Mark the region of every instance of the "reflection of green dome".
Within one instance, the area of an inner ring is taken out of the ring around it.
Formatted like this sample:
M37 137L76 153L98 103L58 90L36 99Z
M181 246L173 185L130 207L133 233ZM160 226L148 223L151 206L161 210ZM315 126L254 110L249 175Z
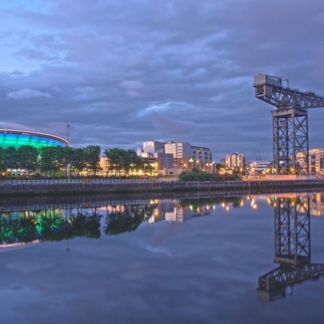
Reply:
M13 146L17 148L23 145L29 145L37 148L43 146L68 146L68 141L61 137L37 131L38 130L31 129L21 125L8 123L4 123L0 122L0 147L5 147Z

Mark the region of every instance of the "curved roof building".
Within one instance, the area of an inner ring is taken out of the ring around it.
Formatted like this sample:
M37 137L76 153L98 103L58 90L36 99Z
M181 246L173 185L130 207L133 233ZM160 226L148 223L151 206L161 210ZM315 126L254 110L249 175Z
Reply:
M62 137L46 133L41 132L21 125L8 123L4 123L0 122L0 147L7 148L5 147L13 146L17 148L23 145L30 145L37 148L45 146L60 146L64 147L69 145L68 141Z

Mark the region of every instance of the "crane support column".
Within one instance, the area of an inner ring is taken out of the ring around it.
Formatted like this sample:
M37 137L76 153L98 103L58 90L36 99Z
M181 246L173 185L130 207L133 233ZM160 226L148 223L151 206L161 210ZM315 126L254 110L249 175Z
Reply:
M309 161L308 122L308 111L306 110L292 107L290 108L283 108L271 111L273 122L273 165L276 173L293 174L299 173L300 174L309 174Z
M308 109L324 107L324 96L317 95L312 91L301 91L298 89L291 89L287 80L277 77L261 73L254 76L255 97L277 108L276 110L272 111L273 125L273 157L274 173L278 174L282 173L289 174L309 174L309 155L308 132ZM287 87L282 84L287 81Z

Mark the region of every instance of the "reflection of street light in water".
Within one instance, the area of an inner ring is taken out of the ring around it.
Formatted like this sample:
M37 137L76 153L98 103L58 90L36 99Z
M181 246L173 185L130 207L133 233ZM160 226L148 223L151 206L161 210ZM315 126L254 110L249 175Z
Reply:
M255 198L252 198L251 202L251 206L253 209L257 209L257 206Z
M65 216L68 228L68 232L69 232L71 224L70 218L70 214L68 218L68 209L67 207L65 214ZM70 251L69 244L69 239L67 235L67 239L66 241L67 245L66 246L66 250L67 252ZM71 212L70 208L69 211Z

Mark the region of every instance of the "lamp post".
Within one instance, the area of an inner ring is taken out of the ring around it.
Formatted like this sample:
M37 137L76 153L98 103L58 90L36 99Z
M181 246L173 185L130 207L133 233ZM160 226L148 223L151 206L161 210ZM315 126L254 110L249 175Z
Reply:
M144 177L146 180L146 172L145 171L147 164L144 163Z
M67 127L67 136L68 146L70 146L69 141L69 133L70 125L69 124L65 127Z
M70 161L67 165L66 169L67 171L68 181L70 181L70 168L71 166ZM69 132L70 126L68 123L67 128L67 138L68 146L70 146L69 139Z

